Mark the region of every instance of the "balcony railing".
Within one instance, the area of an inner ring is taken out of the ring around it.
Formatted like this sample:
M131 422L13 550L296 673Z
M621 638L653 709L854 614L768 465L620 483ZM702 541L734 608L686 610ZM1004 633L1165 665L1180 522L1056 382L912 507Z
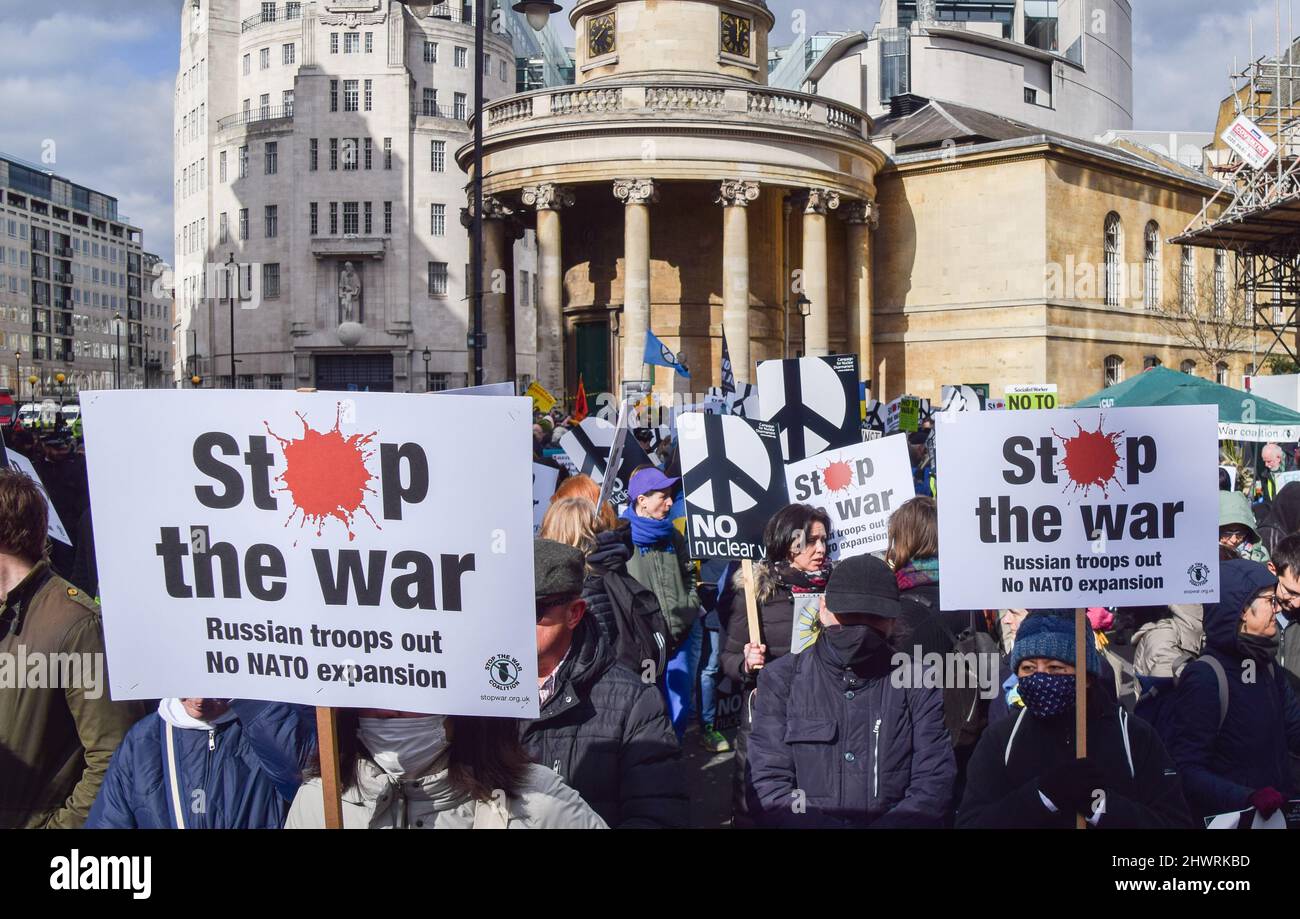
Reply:
M297 19L301 18L301 4L288 5L284 8L274 8L267 12L255 14L241 22L241 33L245 33L266 24Z
M231 128L248 125L264 121L293 118L293 104L286 105L261 107L226 117L219 120L217 126L217 131L224 131Z
M31 243L31 247L34 252L47 253L49 252L49 247L48 243L40 241L36 239L32 239Z
M465 121L468 114L468 105L461 105L458 112L456 107L449 108L441 105L426 103L422 103L418 114L422 117L437 117Z
M54 283L65 285L71 285L74 280L74 276L70 273L55 272L53 276Z
M73 250L69 247L55 247L53 253L56 257L64 259L71 259L74 255Z
M446 3L433 7L427 18L444 20L458 23L473 24L473 4L462 5ZM502 27L494 23L493 17L489 14L489 21L485 23L485 29L489 34L498 36L506 40L511 41L510 33Z

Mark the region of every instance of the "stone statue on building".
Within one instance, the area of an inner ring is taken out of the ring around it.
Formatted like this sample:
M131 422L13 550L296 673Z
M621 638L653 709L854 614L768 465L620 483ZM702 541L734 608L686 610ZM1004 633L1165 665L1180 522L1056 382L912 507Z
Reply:
M361 290L361 282L350 261L344 263L344 267L339 277L339 284L338 289L340 312L340 322L356 322L359 315L359 310Z

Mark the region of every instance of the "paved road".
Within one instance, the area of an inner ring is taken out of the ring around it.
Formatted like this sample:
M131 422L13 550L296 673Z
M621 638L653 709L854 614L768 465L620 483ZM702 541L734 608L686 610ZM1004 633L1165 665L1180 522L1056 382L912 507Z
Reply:
M700 745L698 727L689 728L683 740L683 757L690 803L690 826L697 828L718 828L729 827L731 814L731 788L733 768L733 754L729 752L716 754L709 753Z

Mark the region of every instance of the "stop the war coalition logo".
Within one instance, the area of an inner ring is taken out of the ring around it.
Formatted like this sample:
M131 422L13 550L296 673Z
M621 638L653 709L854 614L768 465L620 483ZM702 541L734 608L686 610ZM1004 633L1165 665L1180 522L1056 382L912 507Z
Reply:
M939 503L940 544L963 546L958 573L941 580L941 602L948 608L1034 608L1206 602L1217 598L1217 413L1213 406L1039 411L970 414L938 427L939 464L944 470L944 500Z
M350 394L346 401L326 393L96 393L87 404L87 456L101 552L103 606L113 699L200 695L455 714L527 714L528 700L485 695L484 660L499 660L492 688L517 687L535 664L532 583L532 509L527 439L528 399L455 395L429 399L393 394ZM121 437L132 417L154 418L164 452L150 477L126 474L135 447ZM432 437L430 431L458 431L456 438Z

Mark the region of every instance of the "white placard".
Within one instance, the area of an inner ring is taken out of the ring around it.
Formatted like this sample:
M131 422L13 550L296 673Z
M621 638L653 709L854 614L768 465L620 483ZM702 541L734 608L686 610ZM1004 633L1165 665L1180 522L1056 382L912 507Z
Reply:
M515 384L507 381L446 390L434 391L434 395L466 395L500 397L513 397L517 394Z
M939 537L950 571L941 582L942 609L1030 608L1034 609L1214 602L1218 597L1218 518L1216 406L1001 412L974 416L938 426L938 454L943 498L938 503Z
M1008 385L1005 390L1005 405L1010 410L1046 410L1058 408L1058 388L1056 384Z
M129 699L187 696L239 697L315 705L534 718L538 712L530 493L530 399L369 393L246 392L237 390L115 391L84 391L87 455L112 698ZM139 418L151 418L150 475L136 475Z
M793 609L790 654L798 654L810 647L815 643L820 633L820 607L824 594L820 593L793 594Z
M535 537L540 531L544 517L549 507L556 489L559 472L557 468L534 462L532 466L533 518L533 530Z
M25 456L9 448L5 453L9 461L11 468L26 475L35 482L46 501L48 511L47 518L47 531L50 536L70 546L72 545L69 535L54 506L44 485L30 460Z
M1223 132L1220 139L1255 169L1263 169L1277 152L1277 144L1246 115L1242 114Z
M833 560L869 553L885 548L888 543L887 527L889 519L900 504L915 495L905 434L891 436L829 451L786 466L786 480L790 501L824 509L831 519L831 530L827 542L827 554Z

